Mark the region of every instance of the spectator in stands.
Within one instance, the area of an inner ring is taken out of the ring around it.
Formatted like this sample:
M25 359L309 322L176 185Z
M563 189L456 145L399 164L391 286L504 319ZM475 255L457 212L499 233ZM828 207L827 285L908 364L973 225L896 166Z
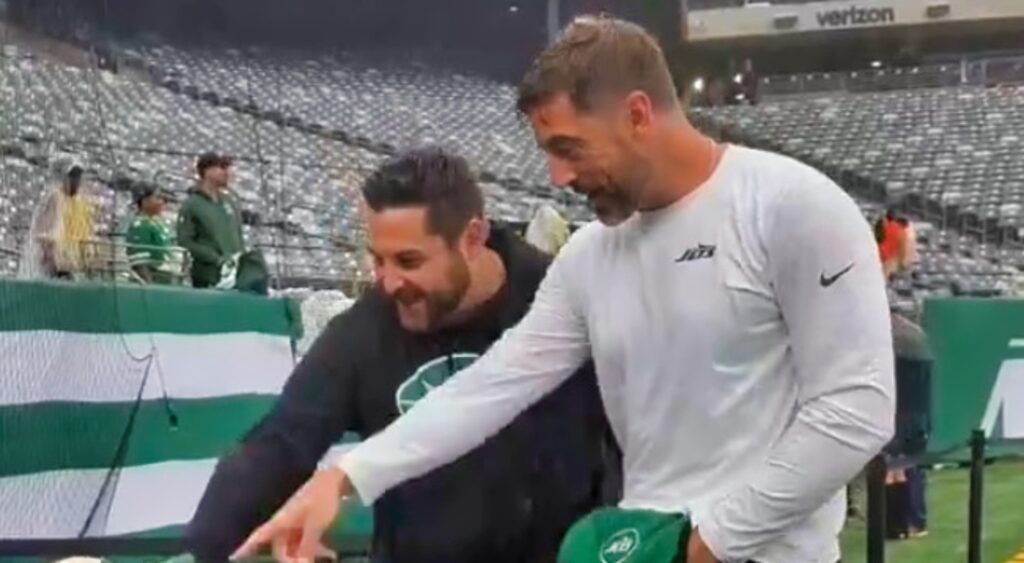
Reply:
M890 278L899 271L905 251L905 234L904 227L898 222L895 210L889 208L883 216L879 218L875 225L875 235L879 245L879 250L884 272L886 279Z
M239 258L244 251L244 243L239 208L234 198L229 192L231 159L212 153L206 153L198 157L196 165L198 183L192 190L179 211L177 227L177 243L188 250L192 258L192 286L199 288L215 287L221 280L223 272L235 270Z
M167 269L170 245L170 235L162 219L166 203L164 197L156 186L151 184L144 184L135 192L135 202L137 209L137 216L129 228L126 237L128 248L128 257L131 268L144 282L164 284L170 283L172 278Z
M756 105L759 101L759 78L755 72L752 59L746 58L743 63L743 68L739 75L740 79L739 84L741 92L746 102L752 105Z
M720 77L714 77L709 80L707 87L707 102L710 107L720 107L727 104L728 90L727 82Z
M374 260L377 287L331 321L291 376L274 410L250 433L238 451L220 462L188 530L188 546L199 561L224 561L256 526L266 519L308 478L328 449L350 431L367 438L389 425L454 374L469 365L525 314L546 271L549 259L505 228L485 220L483 195L464 159L429 148L403 154L382 165L363 185L369 253ZM592 367L585 366L549 397L522 413L515 421L462 458L392 490L374 503L374 561L392 563L536 563L555 561L560 540L572 522L606 500L617 500L617 479L605 479L619 467L612 449Z
M897 218L897 223L903 228L903 245L900 257L900 271L911 272L915 268L919 258L916 233L912 222L907 218L902 216Z
M72 163L55 189L45 196L38 206L30 231L33 245L25 261L38 271L29 273L28 277L43 276L64 279L71 279L82 274L96 250L91 246L94 230L94 209L82 191L83 168L78 163Z

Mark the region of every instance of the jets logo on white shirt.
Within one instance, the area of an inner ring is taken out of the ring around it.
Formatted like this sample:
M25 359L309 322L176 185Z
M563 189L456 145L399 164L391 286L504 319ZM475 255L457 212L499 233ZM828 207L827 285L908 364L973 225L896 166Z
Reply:
M715 245L698 244L696 247L688 249L678 258L674 261L678 263L711 258L713 257L716 249Z

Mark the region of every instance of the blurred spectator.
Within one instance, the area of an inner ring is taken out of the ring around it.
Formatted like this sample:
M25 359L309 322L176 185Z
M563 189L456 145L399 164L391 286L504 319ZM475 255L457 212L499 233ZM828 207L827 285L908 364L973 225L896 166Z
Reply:
M128 246L128 257L131 268L142 279L148 283L168 284L172 282L172 274L167 270L170 245L170 235L162 220L166 202L156 185L144 184L135 192L135 201L138 212L126 235Z
M178 244L188 250L192 258L192 286L199 288L215 287L219 284L225 271L233 272L237 267L238 259L244 251L244 244L239 209L235 200L229 193L231 159L212 153L205 153L197 159L196 170L199 180L178 212L177 237Z
M707 86L707 91L706 96L708 105L714 107L719 107L726 104L727 92L728 89L725 81L718 77L711 78Z
M759 79L754 70L753 62L750 58L746 58L743 63L743 67L739 75L739 89L745 101L752 105L757 105L759 98Z
M899 269L902 271L911 271L915 268L919 258L916 233L912 223L905 217L900 217L895 221L903 228L903 244L899 262Z
M26 258L22 273L23 277L46 277L69 279L79 276L85 269L95 251L90 245L94 232L94 209L82 191L83 168L78 163L71 163L61 179L41 201L37 207L30 229L30 237L25 254Z
M884 272L886 279L890 279L899 270L905 254L905 228L898 221L894 210L889 209L883 217L879 218L875 225L875 231L876 239L879 245L879 250Z

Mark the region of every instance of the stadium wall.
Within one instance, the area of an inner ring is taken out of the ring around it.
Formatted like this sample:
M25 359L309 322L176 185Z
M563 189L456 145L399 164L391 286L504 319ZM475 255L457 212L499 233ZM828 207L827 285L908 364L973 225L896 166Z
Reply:
M38 539L133 535L176 537L192 515L216 464L271 407L295 363L294 344L302 324L291 301L209 291L0 280L0 539ZM1024 300L952 299L927 301L924 325L937 358L931 393L933 429L928 450L939 453L964 447L974 429L983 428L991 441L993 454L1020 452L1024 439ZM366 537L373 527L369 510L356 508L332 536ZM329 456L348 447L340 443Z
M938 24L983 22L1024 18L1024 3L1017 0L853 0L816 2L797 4L778 4L760 3L739 7L691 11L686 16L685 26L688 40L694 42L766 36L781 36L806 33L908 26L928 26Z
M932 387L932 411L933 429L929 449L935 453L965 447L973 430L983 428L994 451L1007 450L1018 453L1024 445L1024 300L959 298L927 301L924 314L925 328L935 355L935 370Z

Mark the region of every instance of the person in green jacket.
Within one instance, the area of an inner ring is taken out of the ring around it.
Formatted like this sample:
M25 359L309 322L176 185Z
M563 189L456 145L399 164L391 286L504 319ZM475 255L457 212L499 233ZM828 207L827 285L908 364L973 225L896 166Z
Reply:
M156 186L151 184L144 184L135 192L135 201L138 213L128 230L126 236L128 261L133 271L142 279L148 283L171 284L172 276L166 268L169 256L171 236L161 218L166 204L164 197Z
M204 153L197 159L196 168L199 181L180 208L177 227L177 243L189 252L192 258L191 274L193 287L204 288L216 286L220 281L223 267L238 259L245 247L238 205L228 191L232 159L212 153Z

